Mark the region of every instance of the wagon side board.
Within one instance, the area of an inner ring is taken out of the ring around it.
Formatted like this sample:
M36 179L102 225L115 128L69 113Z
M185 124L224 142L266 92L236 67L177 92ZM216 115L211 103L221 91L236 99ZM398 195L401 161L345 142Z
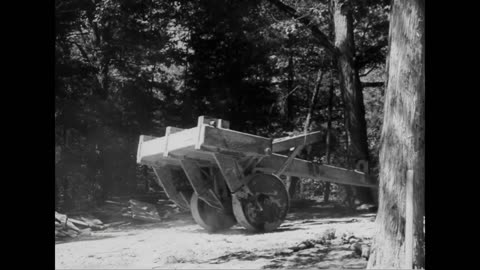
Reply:
M165 137L154 137L145 135L141 135L139 140L139 144L137 150L137 163L142 164L145 162L150 162L161 159L163 156L163 152L159 151L159 149L165 149Z
M168 157L169 150L168 145L169 147L169 140L170 134L178 133L179 132L183 130L183 129L178 128L169 126L166 129L164 139L165 137L165 140L163 154L164 157Z
M167 127L165 136L161 137L141 136L137 152L137 163L147 165L156 165L161 161L173 165L180 166L179 160L187 158L193 159L213 165L217 164L211 153L222 153L237 157L254 156L264 156L271 152L272 144L272 139L227 129L229 125L228 121L212 118L203 117L199 117L197 128L182 129L171 127Z
M207 125L199 126L200 132L199 140L196 147L197 150L202 150L219 153L229 154L235 156L265 155L272 149L272 139L236 131L227 129L219 128Z

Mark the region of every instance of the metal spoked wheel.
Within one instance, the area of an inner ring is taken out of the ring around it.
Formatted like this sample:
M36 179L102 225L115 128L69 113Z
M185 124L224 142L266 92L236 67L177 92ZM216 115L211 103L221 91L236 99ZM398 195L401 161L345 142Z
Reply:
M226 213L213 207L212 207L198 197L199 194L193 193L191 198L190 207L192 215L197 224L198 224L205 229L210 232L214 232L230 228L237 223L233 214Z
M246 196L242 196L234 195L232 199L233 205L233 212L238 222L248 230L254 232L270 232L277 228L284 220L289 208L289 197L288 192L284 184L277 176L259 173L250 176L245 179L247 186L253 194Z

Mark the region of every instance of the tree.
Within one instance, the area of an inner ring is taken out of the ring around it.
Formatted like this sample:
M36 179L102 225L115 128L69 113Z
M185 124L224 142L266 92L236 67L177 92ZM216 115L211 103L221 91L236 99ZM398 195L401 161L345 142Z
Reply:
M338 51L335 59L338 66L339 74L340 87L342 91L345 107L345 116L349 145L353 161L364 160L369 161L369 156L365 115L365 110L363 100L363 91L359 76L358 69L356 68L354 59L355 51L353 24L352 6L351 2L340 0L332 0L331 5L335 37L335 46ZM363 202L373 202L372 192L367 188L356 187L356 196ZM354 163L349 165L353 167Z
M92 194L107 194L120 187L135 186L137 168L133 152L138 142L138 134L160 134L164 121L169 120L163 113L173 116L176 114L166 112L178 110L179 105L175 101L183 99L175 95L175 85L169 77L175 76L171 71L165 73L165 68L176 62L176 49L172 47L173 42L167 26L171 19L173 5L166 1L114 1L99 0L89 1L73 0L55 1L56 12L55 65L55 124L56 146L62 146L60 159L56 166L57 196L57 206L61 207L66 205L77 206L86 205L85 200L92 201ZM120 176L130 182L121 184ZM71 203L72 199L82 203Z
M356 53L354 39L353 10L355 6L354 1L334 0L330 0L330 12L334 35L334 43L331 42L329 37L321 28L317 23L320 19L308 14L301 14L294 8L285 4L279 0L268 0L281 10L293 17L297 19L310 29L312 34L316 40L335 61L337 65L339 76L340 88L342 92L345 106L346 125L352 158L352 161L364 160L369 161L369 153L367 137L367 129L365 117L365 110L363 99L362 85L359 78L359 66L365 67L365 63L359 65L354 59ZM366 188L356 187L356 195L361 201L370 203L375 202L370 189ZM353 162L349 166L354 167ZM320 2L317 6L321 6Z
M387 63L388 77L385 100L380 157L379 209L376 221L377 231L367 268L377 268L381 269L394 268L412 268L407 259L412 258L413 268L424 268L424 181L424 164L425 150L424 146L425 110L425 23L425 8L423 0L394 0L391 12L391 19L389 33L389 58ZM408 203L405 196L411 192L406 188L411 184L413 195L412 219L414 223L412 228L413 240L412 246L407 246L409 218L406 210Z

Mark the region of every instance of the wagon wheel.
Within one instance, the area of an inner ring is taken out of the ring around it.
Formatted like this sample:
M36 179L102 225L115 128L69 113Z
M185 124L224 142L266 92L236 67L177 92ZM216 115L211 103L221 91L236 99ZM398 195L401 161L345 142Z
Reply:
M233 203L233 211L237 221L249 231L258 232L267 232L272 231L278 227L284 220L288 211L289 205L289 196L284 184L277 176L259 173L247 177L245 181L248 188L253 194L246 196L242 196L234 195L232 199Z
M191 198L190 207L192 215L197 224L198 224L209 232L213 232L230 228L237 223L233 214L225 213L225 212L212 207L199 198L198 194L194 192Z

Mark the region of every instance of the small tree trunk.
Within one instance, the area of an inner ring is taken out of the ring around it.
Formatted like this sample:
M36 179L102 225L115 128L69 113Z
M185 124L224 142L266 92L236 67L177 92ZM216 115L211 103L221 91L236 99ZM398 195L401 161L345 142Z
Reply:
M425 268L424 255L424 233L423 229L424 209L424 166L425 150L424 145L425 111L425 71L424 67L425 59L424 1L418 0L394 0L391 12L389 38L388 81L385 97L385 104L380 156L379 210L376 221L377 231L375 235L372 251L368 264L368 268L386 269L395 268L409 269L416 268ZM411 185L412 199L409 203L412 214L409 218L406 214L406 185ZM412 226L413 241L412 246L407 246L406 238L412 235L406 235L406 220L412 219ZM406 260L409 256L412 261Z
M328 111L327 133L326 140L326 164L330 165L331 163L331 140L332 118L333 98L334 94L333 73L333 68L330 72L330 85L329 90ZM329 199L330 191L330 182L325 182L324 189L324 202L328 203Z
M288 190L290 198L293 199L295 195L300 178L296 177L289 177L291 176L287 177L290 178L290 182Z
M294 67L293 54L291 53L289 57L288 74L288 80L287 95L288 95L286 99L286 121L288 125L292 125L293 115L293 96L294 95L289 92L293 91L294 85Z
M324 191L323 201L326 203L330 202L329 201L330 191L331 187L331 183L329 182L325 182Z

